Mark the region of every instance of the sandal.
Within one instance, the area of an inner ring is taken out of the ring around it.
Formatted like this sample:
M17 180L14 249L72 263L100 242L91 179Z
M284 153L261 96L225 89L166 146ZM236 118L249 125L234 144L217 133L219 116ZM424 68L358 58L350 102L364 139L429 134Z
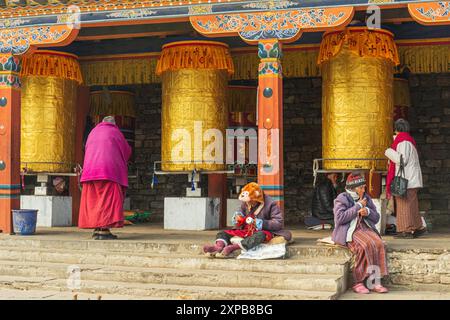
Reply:
M372 289L371 290L377 293L388 293L389 291L388 289L381 285L378 285L376 286Z
M424 235L427 231L427 229L425 228L421 228L423 229L415 230L413 233L414 238L420 237L420 236Z
M411 232L403 232L399 233L395 235L394 236L395 239L414 239L414 234Z
M99 231L94 239L97 240L114 240L118 238L115 234L114 236L110 231Z
M364 285L363 283L357 283L357 284L352 287L352 288L355 293L362 294L369 294L370 292Z

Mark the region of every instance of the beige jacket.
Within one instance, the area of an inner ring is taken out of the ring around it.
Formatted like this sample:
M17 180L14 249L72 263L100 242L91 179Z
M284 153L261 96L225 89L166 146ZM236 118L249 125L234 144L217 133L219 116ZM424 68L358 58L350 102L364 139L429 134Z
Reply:
M396 164L396 176L399 172L400 168L400 157L402 154L405 167L405 177L408 181L408 189L419 188L423 188L422 174L418 155L417 151L415 147L410 141L404 141L399 143L397 147L397 151L389 147L385 152L386 157L387 157Z

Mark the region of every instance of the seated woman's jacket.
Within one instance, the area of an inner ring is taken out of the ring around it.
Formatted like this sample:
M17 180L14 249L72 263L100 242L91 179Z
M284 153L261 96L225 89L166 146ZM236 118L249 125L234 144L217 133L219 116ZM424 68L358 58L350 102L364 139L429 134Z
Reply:
M347 242L351 242L353 233L355 230L358 218L358 212L362 207L346 192L339 195L334 202L334 214L335 228L332 235L332 239L335 243L346 246ZM379 235L379 233L375 225L379 222L380 216L370 196L366 194L367 204L366 208L369 210L369 215L362 218L364 223L365 223Z
M249 209L245 203L242 204L240 210L241 218L235 218L235 221L240 223L235 226L241 228L248 228L248 224L245 223L245 219L250 218L255 218L255 225L258 231L268 231L272 233L277 236L283 236L286 241L290 241L292 237L292 233L284 229L284 219L280 208L268 195L264 195L264 204L261 209L259 204ZM236 217L240 215L235 215Z

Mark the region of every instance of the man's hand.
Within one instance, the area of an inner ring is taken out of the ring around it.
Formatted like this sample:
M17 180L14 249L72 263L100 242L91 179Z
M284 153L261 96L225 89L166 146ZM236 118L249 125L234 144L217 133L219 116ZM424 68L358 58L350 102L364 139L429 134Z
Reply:
M363 207L365 208L361 208L358 212L359 215L363 217L368 216L368 212L367 208Z

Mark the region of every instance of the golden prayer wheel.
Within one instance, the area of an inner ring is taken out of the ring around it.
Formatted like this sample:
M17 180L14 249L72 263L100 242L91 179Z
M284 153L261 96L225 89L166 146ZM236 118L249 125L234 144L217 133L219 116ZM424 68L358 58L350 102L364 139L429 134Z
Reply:
M395 78L394 81L394 121L398 120L398 119L402 118L406 120L408 119L409 108L411 107L411 102L409 86L408 80L400 78Z
M74 165L76 114L78 87L82 82L82 78L77 56L61 52L41 50L23 58L23 65L21 74L22 80L21 103L21 166L30 171L39 172L56 172L61 173L73 171Z
M241 137L241 133L235 130L242 129L244 132L243 136L245 143L241 149L237 139L235 139L234 158L235 159L234 174L239 175L256 176L257 172L257 164L249 166L245 172L242 166L237 163L238 157L238 153L245 155L244 160L246 165L249 165L250 159L250 139L257 145L257 137L258 127L256 121L257 97L257 88L250 86L229 86L228 89L229 117L228 128L234 131L234 137L238 138ZM246 136L247 130L252 129L256 132L256 136Z
M135 121L136 117L135 108L135 94L128 91L115 90L111 91L94 91L90 93L90 115L96 125L102 121L105 116L114 116L117 125L134 151L135 141Z
M322 66L323 88L323 131L322 135L323 143L323 159L385 159L384 152L392 141L393 121L393 68L398 62L398 52L391 33L380 29L374 30L358 27L352 27L343 31L324 33L319 56L319 62ZM364 160L324 160L324 169L331 170L354 169L367 169L386 170L386 161Z
M228 76L233 73L233 65L228 46L222 43L209 41L184 41L164 45L157 67L157 74L162 76L162 130L161 134L162 146L162 171L191 171L195 169L202 171L220 171L226 168L225 164L226 157L224 140L228 117L227 90ZM213 146L221 146L221 151ZM222 139L219 144L215 139ZM222 137L216 135L221 132ZM221 153L222 157L216 158Z

